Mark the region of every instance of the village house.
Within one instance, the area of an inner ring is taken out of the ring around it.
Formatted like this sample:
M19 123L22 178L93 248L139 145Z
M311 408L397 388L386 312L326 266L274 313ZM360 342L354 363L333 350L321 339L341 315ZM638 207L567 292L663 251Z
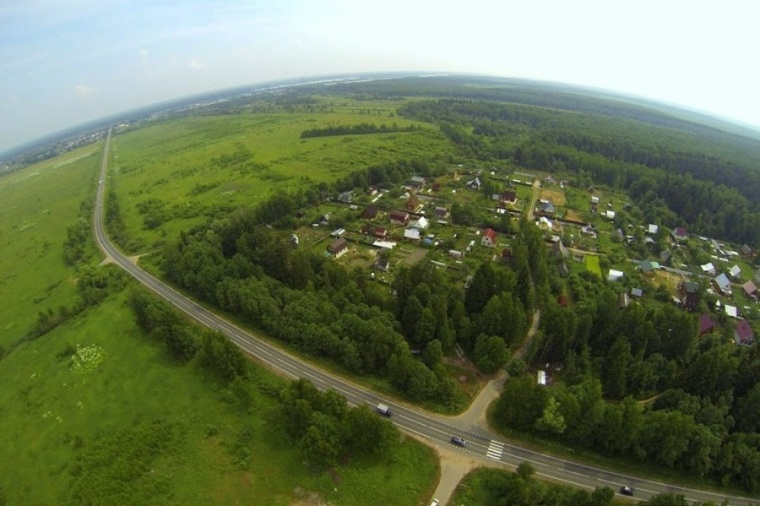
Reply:
M509 264L512 260L512 254L513 256L512 249L510 248L505 248L502 250L501 257L501 262Z
M419 229L413 228L407 228L404 232L404 239L409 240L415 242L419 241L421 236L420 231Z
M753 297L753 298L757 296L757 287L752 280L748 281L742 285L742 287L745 293L748 297Z
M653 224L649 224L648 226L647 233L651 235L655 235L657 234L659 229L658 225Z
M349 203L352 201L353 197L353 191L344 191L346 192L342 192L339 196L338 199L340 202Z
M421 217L417 220L411 223L410 227L415 228L420 230L424 230L429 227L429 223L427 219L423 216L424 217Z
M632 288L631 291L631 296L634 297L640 298L643 297L643 290L640 288Z
M591 225L586 225L581 228L581 234L585 235L589 235L593 237L596 237L596 233L594 229Z
M638 267L644 276L652 278L655 274L655 271L660 269L660 263L646 260L640 263Z
M741 269L738 265L734 265L730 270L729 273L730 277L734 279L738 279L740 277L741 273Z
M716 270L712 262L708 263L700 266L704 274L708 276L713 276L716 274Z
M387 237L387 231L385 228L381 227L375 227L373 233L374 236L378 238L383 239Z
M699 329L700 335L704 335L709 333L713 331L715 327L715 323L712 319L709 314L702 314L699 319Z
M751 257L753 253L753 251L751 247L746 244L743 244L740 248L740 254L743 256L747 257Z
M541 216L553 216L556 210L554 205L550 201L545 201L540 203L539 207L534 214Z
M501 204L515 204L517 200L517 196L516 192L509 190L503 192L498 196L498 200L500 200Z
M760 269L759 269L755 272L754 279L754 280L756 284L760 284Z
M373 219L377 216L378 212L378 208L374 206L369 206L364 209L364 210L361 215L361 218L366 219Z
M469 189L474 190L480 190L482 183L478 177L475 178L469 181L467 181L466 185Z
M666 249L660 252L660 260L662 263L666 263L671 259L672 255L670 251L671 250Z
M483 232L481 239L481 245L489 247L494 247L496 244L496 233L493 229L489 228Z
M714 279L716 285L722 294L727 295L732 295L732 290L731 283L725 273L722 273Z
M419 190L424 188L426 183L426 179L424 177L416 176L415 176L411 178L411 179L407 184L407 186L418 189Z
M687 233L685 228L683 227L676 227L672 232L671 234L673 238L676 242L682 242L686 241L687 237Z
M563 259L569 257L569 252L561 240L557 240L559 241L554 242L551 249L553 254Z
M410 217L408 213L399 211L394 211L390 213L389 217L392 224L401 225L405 225L409 223Z
M410 212L418 212L422 209L423 205L421 201L416 195L412 195L406 202L405 209Z
M699 284L692 282L681 282L678 286L678 291L681 298L680 300L686 310L692 311L696 309L699 303L700 298L699 293Z
M449 210L444 207L436 207L434 211L435 217L440 220L446 220L449 216Z
M754 344L755 340L754 332L747 320L740 320L737 324L734 330L734 338L737 345L744 345L746 346Z
M619 310L627 308L630 304L630 296L626 293L623 293L619 294L618 302L618 306L617 306Z
M348 252L348 244L346 238L339 238L329 245L327 247L327 252L335 258L339 258Z
M611 268L608 272L607 282L615 282L619 280L624 277L624 272L622 271L616 270Z

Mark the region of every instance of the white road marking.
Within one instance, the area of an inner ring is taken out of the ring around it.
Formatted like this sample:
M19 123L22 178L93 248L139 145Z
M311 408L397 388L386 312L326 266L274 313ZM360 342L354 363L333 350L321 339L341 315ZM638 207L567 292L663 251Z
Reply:
M504 444L494 440L490 441L486 454L488 458L498 461L500 461L504 446Z

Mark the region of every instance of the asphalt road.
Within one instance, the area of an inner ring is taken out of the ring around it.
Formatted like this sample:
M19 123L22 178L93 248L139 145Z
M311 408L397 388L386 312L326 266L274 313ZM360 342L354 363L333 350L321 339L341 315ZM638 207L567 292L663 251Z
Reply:
M558 482L588 489L607 486L616 490L625 484L636 489L636 500L642 500L659 493L670 492L682 494L694 501L713 501L720 503L727 498L732 506L748 506L753 503L749 499L689 489L623 475L545 455L509 444L488 431L476 426L462 427L442 416L428 414L420 409L395 403L345 379L331 374L238 327L201 306L135 265L110 242L104 230L102 216L111 134L110 130L105 143L94 214L94 232L100 248L119 266L147 287L204 326L221 332L247 353L266 363L292 378L305 378L311 380L320 390L333 389L343 394L352 405L376 405L381 402L391 407L393 414L391 421L401 429L423 437L435 445L451 445L450 438L457 435L467 441L466 448L457 448L485 461L498 462L515 467L523 462L530 462L535 468L538 475Z

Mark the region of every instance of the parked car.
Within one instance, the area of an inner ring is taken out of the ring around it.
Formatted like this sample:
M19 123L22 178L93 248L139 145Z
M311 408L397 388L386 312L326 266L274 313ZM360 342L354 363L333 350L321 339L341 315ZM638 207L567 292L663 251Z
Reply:
M439 504L439 500L437 499L433 499L433 500L430 505L431 506L438 506Z
M619 493L623 495L630 496L634 496L636 491L632 488L627 486L623 486L619 488Z
M466 447L466 442L463 438L455 436L451 436L451 443L458 446L465 447Z

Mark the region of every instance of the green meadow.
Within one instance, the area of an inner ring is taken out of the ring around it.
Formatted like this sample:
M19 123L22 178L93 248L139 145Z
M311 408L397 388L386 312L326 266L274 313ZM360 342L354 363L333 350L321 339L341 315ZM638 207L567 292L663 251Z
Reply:
M228 209L243 205L254 205L276 192L297 190L336 180L352 172L369 166L397 161L436 158L445 160L452 151L451 145L434 126L397 117L388 103L375 114L366 114L363 103L355 105L345 102L325 112L256 112L230 116L203 116L164 121L117 135L113 141L111 172L119 197L122 216L131 237L137 240L144 251L215 213L221 207ZM422 128L415 131L317 137L301 139L301 132L307 129L357 125L362 123L390 126L394 124L401 128L417 125Z
M66 238L66 228L77 222L81 202L93 198L99 164L100 146L90 145L7 175L0 177L0 301L0 346L5 348L25 335L37 318L38 312L68 304L76 298L73 272L64 266L62 245Z
M383 459L358 461L327 474L310 474L299 453L276 422L280 403L255 391L251 408L242 410L229 400L229 393L195 364L182 366L170 359L163 347L141 335L121 293L31 343L21 347L0 361L0 443L3 453L0 476L0 497L8 505L86 504L76 496L99 497L93 504L143 504L224 505L247 504L288 505L314 494L334 504L417 504L434 484L438 470L433 451L408 438ZM99 351L91 367L80 369L69 355L76 347Z

